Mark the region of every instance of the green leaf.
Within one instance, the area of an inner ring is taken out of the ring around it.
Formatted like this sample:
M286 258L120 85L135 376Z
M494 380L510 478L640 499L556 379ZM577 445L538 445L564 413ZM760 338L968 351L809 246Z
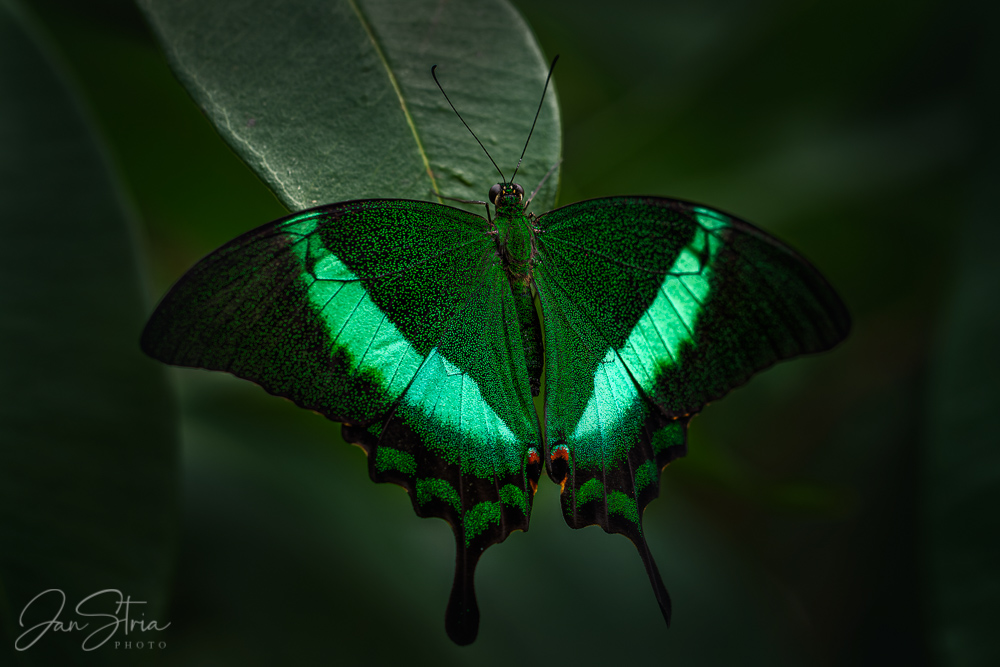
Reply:
M430 75L432 64L454 103L509 179L513 172L538 106L548 66L523 18L503 0L440 3L429 0L402 4L381 0L297 0L277 4L264 0L218 3L195 0L139 0L176 73L231 147L292 211L356 198L392 198L431 199L431 190L450 197L482 200L500 176L447 104ZM531 192L560 157L560 129L555 91L550 87L518 180ZM552 177L536 200L534 211L541 212L553 206L559 179Z
M121 655L107 651L82 652L81 645L88 632L49 632L27 651L13 651L22 609L38 594L53 588L66 592L66 607L60 620L87 622L72 611L83 598L104 589L117 589L139 602L146 620L170 621L163 616L176 534L177 455L172 406L161 367L142 357L137 344L146 306L129 222L101 148L79 106L15 3L5 0L0 3L0 255L0 615L5 657L14 664L99 664ZM50 595L24 615L25 628L53 617L58 600ZM116 613L107 596L90 610ZM159 634L136 632L132 640Z

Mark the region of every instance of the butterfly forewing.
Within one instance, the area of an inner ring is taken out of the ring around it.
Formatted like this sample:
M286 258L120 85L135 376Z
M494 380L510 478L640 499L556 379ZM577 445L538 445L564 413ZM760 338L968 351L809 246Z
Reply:
M366 448L372 479L397 483L407 488L418 515L444 517L454 528L457 546L456 577L448 614L448 631L459 644L474 640L478 618L472 582L475 565L483 549L506 538L513 529L526 529L538 467L529 465L529 450L540 451L540 430L533 406L515 305L485 218L433 203L396 200L366 200L319 207L261 227L224 246L201 261L167 294L148 324L141 342L146 353L168 363L230 372L344 424L344 438Z
M850 323L843 304L819 273L797 254L748 223L707 208L669 199L645 197L617 197L580 202L547 213L537 220L538 263L533 274L545 320L546 420L547 465L551 476L563 485L562 502L566 521L575 528L595 524L630 537L640 550L665 616L669 619L669 602L642 536L641 511L658 493L659 472L665 464L684 453L687 420L702 407L781 359L830 348L845 337Z

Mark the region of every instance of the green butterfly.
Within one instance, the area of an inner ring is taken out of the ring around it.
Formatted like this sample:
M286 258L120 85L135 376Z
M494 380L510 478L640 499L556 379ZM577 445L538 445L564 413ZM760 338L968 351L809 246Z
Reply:
M571 204L536 217L529 213L516 174L491 188L486 218L439 203L393 199L348 201L310 209L267 224L228 243L199 262L170 290L150 319L141 339L144 352L166 363L230 372L343 424L343 437L367 451L370 478L406 487L417 515L443 517L453 528L457 548L455 577L446 617L447 634L458 644L471 644L479 630L473 571L484 550L517 530L526 530L543 462L549 477L560 485L564 518L574 529L592 525L627 536L638 549L665 620L670 623L670 601L645 540L641 520L644 508L658 495L661 470L685 452L687 424L701 408L780 360L831 348L846 336L851 323L844 305L825 279L797 253L747 222L705 206L659 197L610 197ZM545 368L544 428L532 402Z

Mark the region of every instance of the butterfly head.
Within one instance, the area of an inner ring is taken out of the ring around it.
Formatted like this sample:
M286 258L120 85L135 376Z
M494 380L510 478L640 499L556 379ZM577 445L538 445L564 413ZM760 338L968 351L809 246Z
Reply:
M524 191L521 185L516 183L497 183L489 190L489 201L498 208L510 206L519 205L522 200L524 195Z
M459 113L439 82L435 72L437 65L432 66L431 73L435 83L453 110L478 143L500 176L502 182L494 185L489 192L489 200L498 210L502 208L510 208L520 205L524 195L524 189L518 184L513 182L518 172L525 154L540 113L542 109L542 105L554 68L559 56L557 55L551 63L536 113L519 159L509 182L485 147ZM523 207L527 209L527 203Z

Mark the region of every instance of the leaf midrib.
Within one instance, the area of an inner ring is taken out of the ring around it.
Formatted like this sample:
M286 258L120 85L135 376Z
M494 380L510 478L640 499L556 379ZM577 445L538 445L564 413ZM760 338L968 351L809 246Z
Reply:
M358 18L387 74L391 85L396 95L407 123L414 138L419 153L435 194L439 195L440 192L417 128L409 111L397 79L368 21L355 0L347 0ZM438 202L443 203L439 197Z

